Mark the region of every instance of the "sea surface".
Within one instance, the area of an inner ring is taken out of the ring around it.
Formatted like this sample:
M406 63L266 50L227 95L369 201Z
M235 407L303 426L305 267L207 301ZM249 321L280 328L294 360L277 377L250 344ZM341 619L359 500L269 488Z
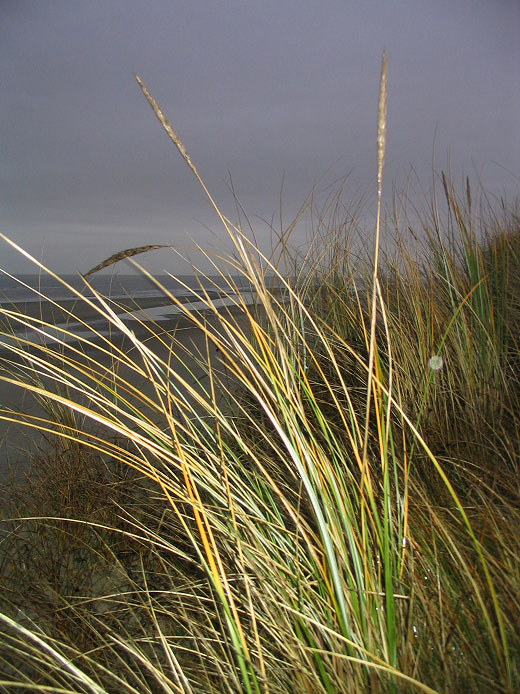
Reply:
M68 300L76 298L75 292L80 292L83 296L92 298L94 294L79 275L61 275L61 282L52 276L41 274L10 276L0 270L0 304L8 304L22 302L36 302L47 299L58 301ZM95 291L114 300L151 298L164 296L164 292L154 284L153 280L143 275L129 274L117 274L115 275L96 275L88 279L88 283ZM191 290L200 291L200 284L210 290L224 286L222 278L217 276L202 278L191 275L180 276L175 279L167 275L158 275L153 277L175 296L180 297L192 295ZM243 278L232 278L240 289L250 289Z

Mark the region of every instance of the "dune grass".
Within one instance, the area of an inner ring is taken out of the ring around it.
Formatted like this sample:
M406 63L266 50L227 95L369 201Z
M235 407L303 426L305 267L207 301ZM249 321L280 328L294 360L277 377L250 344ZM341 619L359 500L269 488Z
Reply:
M0 691L320 693L389 692L516 692L519 687L519 406L518 359L520 264L520 222L514 208L475 207L468 185L461 199L446 176L440 182L445 212L433 201L430 216L420 220L423 242L412 244L395 219L396 252L381 251L380 194L385 141L385 70L383 66L378 133L378 215L373 248L353 262L350 238L338 222L339 203L333 206L331 227L320 217L316 236L304 258L290 258L287 232L269 259L214 206L234 247L234 257L215 260L214 273L236 303L233 311L217 310L208 295L205 311L195 314L171 297L204 338L199 353L152 322L143 323L140 338L125 326L112 302L98 295L93 304L112 323L113 337L49 345L6 342L0 377L41 399L49 414L36 419L3 410L0 415L45 431L51 446L34 462L24 484L8 490L2 526ZM212 199L176 133L139 80L157 117L208 195ZM7 322L46 332L43 322L3 308ZM234 278L239 276L255 289L256 304L242 303ZM122 252L103 265L144 252L143 247ZM148 391L136 387L137 378L148 381ZM205 378L195 377L193 364L204 370Z

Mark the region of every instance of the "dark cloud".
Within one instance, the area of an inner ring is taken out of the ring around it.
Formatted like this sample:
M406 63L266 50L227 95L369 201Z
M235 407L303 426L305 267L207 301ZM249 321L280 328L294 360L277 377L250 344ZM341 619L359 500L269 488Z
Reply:
M386 46L389 63L389 128L386 181L404 180L412 164L426 184L430 178L434 133L437 164L445 166L448 155L455 171L476 169L492 192L514 191L518 177L520 96L518 85L520 3L491 0L362 2L295 0L260 0L250 3L170 0L91 0L87 2L14 0L0 4L0 57L2 68L0 139L0 200L3 212L0 230L25 247L61 272L84 270L126 245L165 242L184 243L191 235L197 242L215 244L205 225L219 235L219 225L195 181L154 118L131 74L137 71L177 129L206 182L229 214L234 214L228 175L250 214L268 218L276 211L280 186L284 176L284 207L289 218L321 175L323 184L352 170L349 182L352 193L374 181L376 103L381 53ZM5 253L6 264L17 272L24 267L13 253Z

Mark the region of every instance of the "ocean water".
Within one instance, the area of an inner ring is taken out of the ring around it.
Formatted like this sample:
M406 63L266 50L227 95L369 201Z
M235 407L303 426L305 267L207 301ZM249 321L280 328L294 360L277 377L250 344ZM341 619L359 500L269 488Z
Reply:
M75 294L60 281L49 275L20 275L12 277L0 271L0 305L22 302L37 302L47 299L58 301L76 298ZM131 298L136 299L160 297L164 294L150 279L142 275L130 274L96 275L87 279L93 288L104 296L116 300ZM176 280L166 275L155 276L167 290L177 297L193 295L183 284L194 290L199 290L199 279L191 275L181 276ZM93 298L93 293L84 283L79 275L62 275L61 280L86 297ZM222 288L222 277L211 277L202 279L202 285L213 290L215 285ZM248 287L242 278L233 278L238 286L247 291Z

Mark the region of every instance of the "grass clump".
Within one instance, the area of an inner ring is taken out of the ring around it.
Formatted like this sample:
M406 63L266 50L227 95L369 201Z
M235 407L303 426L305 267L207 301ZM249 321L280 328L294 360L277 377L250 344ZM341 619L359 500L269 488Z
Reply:
M426 241L414 250L406 244L396 222L397 250L393 256L380 252L380 196L375 248L352 267L349 241L340 226L327 230L321 216L318 238L329 238L296 262L288 256L287 237L282 234L279 257L267 258L216 209L236 251L218 280L234 306L219 311L208 294L203 312L194 313L170 296L201 336L197 349L150 322L142 322L140 337L128 329L114 303L98 295L91 305L113 325L112 338L64 340L58 349L47 344L6 341L1 378L41 397L50 413L37 419L5 411L1 414L57 435L51 449L35 463L21 491L11 490L3 527L0 691L149 692L513 692L518 690L519 623L518 368L518 217L513 210L475 216L468 187L464 205L444 177L445 223L434 205L432 219L421 220ZM207 191L176 133L140 81L147 99L188 165ZM378 139L378 186L380 195L385 133L385 72L383 68ZM4 309L10 322L46 331L44 322ZM246 304L236 285L237 275L255 291L255 305ZM144 247L123 252L109 261L138 254Z

